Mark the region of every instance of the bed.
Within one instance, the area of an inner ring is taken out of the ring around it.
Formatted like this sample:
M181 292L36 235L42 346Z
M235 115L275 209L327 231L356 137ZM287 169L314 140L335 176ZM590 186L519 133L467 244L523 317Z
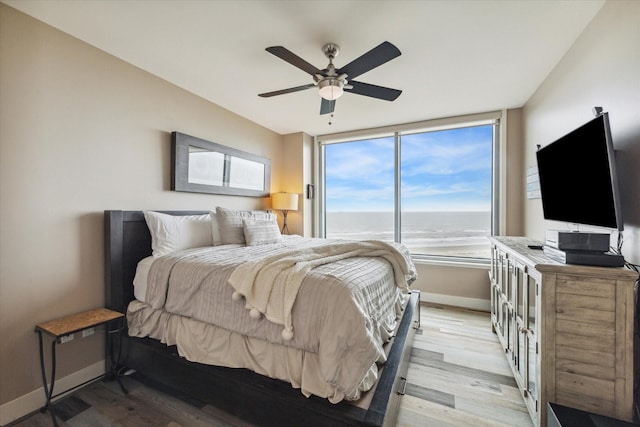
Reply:
M310 426L345 425L375 426L394 425L400 398L405 386L411 344L414 332L419 326L419 292L409 291L405 297L389 341L384 347L385 362L378 367L374 385L367 384L361 392L346 392L339 387L340 392L319 390L290 382L288 378L277 379L243 367L226 367L186 360L185 350L162 334L147 333L134 321L137 309L150 303L137 300L133 284L140 261L147 260L156 248L142 211L105 211L105 258L106 304L108 308L128 313L131 330L122 336L121 371L134 369L138 378L153 386L160 387L183 398L206 403L258 425L280 426L305 424ZM282 341L277 346L289 346L302 336L303 327L284 316L283 321L273 320L275 330L282 333ZM224 300L239 300L250 313L250 289L225 290ZM180 324L187 323L186 329L199 329L191 324L193 313L186 315L176 314L172 308L171 316ZM160 213L178 217L210 214L202 211L175 211ZM201 249L191 249L186 256L202 257ZM259 307L258 317L270 315L263 308ZM308 351L300 360L312 359ZM111 355L107 354L107 363L112 363ZM230 252L240 249L224 247ZM298 243L293 237L288 242ZM289 313L294 313L297 302ZM245 283L246 270L243 279L239 282ZM287 330L294 337L287 337Z

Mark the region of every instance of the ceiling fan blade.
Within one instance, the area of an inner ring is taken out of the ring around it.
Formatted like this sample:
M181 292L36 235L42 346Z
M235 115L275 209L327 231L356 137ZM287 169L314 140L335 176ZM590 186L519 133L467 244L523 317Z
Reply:
M320 70L287 49L281 46L274 46L266 48L266 52L267 51L311 75L315 74L320 73Z
M263 97L270 97L300 91L315 87L315 84L306 84L308 85L304 85L275 91L259 94L258 96Z
M393 101L398 98L402 91L400 90L364 83L351 80L348 84L352 86L352 88L345 88L345 92L376 98L389 101Z
M337 71L338 74L346 73L350 80L373 69L401 55L400 50L390 42L386 41L351 62Z
M320 113L321 115L333 113L335 108L336 100L328 100L324 98L321 98L321 108Z

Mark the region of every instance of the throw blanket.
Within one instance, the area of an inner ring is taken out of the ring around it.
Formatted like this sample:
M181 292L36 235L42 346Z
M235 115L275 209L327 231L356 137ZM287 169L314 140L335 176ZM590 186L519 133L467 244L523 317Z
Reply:
M302 281L313 268L347 258L356 257L382 257L390 263L394 271L396 286L404 291L408 290L409 280L415 277L415 269L408 252L401 251L402 246L380 241L337 241L334 245L306 248L247 262L239 266L231 273L228 282L234 288L233 299L238 300L244 296L251 318L259 318L262 314L270 321L284 326L282 338L290 341L293 337L293 325L291 312Z

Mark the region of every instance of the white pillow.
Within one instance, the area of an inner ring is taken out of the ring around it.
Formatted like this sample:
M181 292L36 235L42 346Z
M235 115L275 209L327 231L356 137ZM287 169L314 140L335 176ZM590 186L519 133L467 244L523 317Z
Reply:
M278 243L282 241L282 237L276 220L260 220L244 219L243 222L244 234L247 245L251 246L269 244Z
M146 302L146 292L148 284L148 274L152 264L155 260L155 257L149 256L140 261L137 265L135 275L133 280L134 290L134 295L135 299L142 302Z
M209 246L213 246L212 229L212 220L210 214L197 215L177 216L150 211L143 211L152 239L152 253L154 257L159 257L180 250L191 248Z
M211 229L212 235L213 245L220 245L221 243L221 238L220 234L218 221L217 216L215 212L211 211L210 213L211 223Z
M259 220L276 220L276 215L272 213L261 211L245 211L233 210L220 207L216 207L216 211L218 222L221 241L222 244L245 244L245 239L243 221L244 219Z

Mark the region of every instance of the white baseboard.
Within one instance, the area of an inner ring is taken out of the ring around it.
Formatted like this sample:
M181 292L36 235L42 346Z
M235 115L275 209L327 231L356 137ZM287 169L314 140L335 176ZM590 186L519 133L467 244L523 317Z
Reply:
M490 301L488 300L464 297L453 296L449 295L421 292L420 299L423 302L429 302L446 305L471 309L481 311L490 312Z
M43 387L39 387L38 389L17 398L0 406L0 426L4 426L43 407L46 400ZM101 375L105 373L105 361L102 360L60 379L56 379L55 384L54 394L64 390L67 390Z

